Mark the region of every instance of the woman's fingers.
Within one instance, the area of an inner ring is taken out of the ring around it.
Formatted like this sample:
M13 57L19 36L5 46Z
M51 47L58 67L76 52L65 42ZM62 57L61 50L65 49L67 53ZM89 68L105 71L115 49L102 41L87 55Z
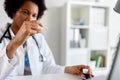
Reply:
M24 21L21 27L17 33L15 37L16 41L19 45L23 44L28 38L29 37L35 34L43 32L42 31L42 29L40 25L38 24L42 24L40 22L36 21ZM22 37L22 38L21 39L21 37Z
M40 32L42 32L43 28L44 27L42 27L37 24L33 25L32 24L31 30L35 30L39 33Z
M25 33L29 34L29 36L39 33L41 33L43 29L42 25L43 26L40 22L39 22L35 20L33 21L26 21L23 23L23 27L21 27L25 29Z
M34 25L39 26L43 27L42 23L38 22L40 21L35 20L33 21L29 21L31 25L32 25L36 26Z
M84 70L83 73L88 74L89 79L90 78L94 77L94 74L93 76L92 71L90 67L85 65L82 70Z
M40 32L42 31L40 30L31 30L30 32L30 36L31 36Z
M92 75L92 71L89 66L85 65L78 65L76 66L72 66L72 67L74 71L73 73L76 75L76 74L82 76L84 75L84 70L83 72L84 68L86 71L85 73L88 74L89 79L90 78L95 77Z
M38 34L39 33L42 32L43 28L43 26L40 22L36 21L31 21L30 24L30 26L32 30L36 30Z

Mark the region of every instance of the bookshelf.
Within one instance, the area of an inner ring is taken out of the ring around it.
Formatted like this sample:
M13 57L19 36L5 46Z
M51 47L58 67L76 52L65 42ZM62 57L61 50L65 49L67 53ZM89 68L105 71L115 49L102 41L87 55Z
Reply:
M69 1L64 5L62 6L61 11L62 9L61 18L61 56L61 64L64 65L74 65L83 64L90 65L95 73L98 72L99 75L100 73L99 71L103 70L103 72L107 72L109 65L108 66L109 57L108 59L109 47L109 15L110 7L109 5L97 2L77 1ZM91 57L95 56L93 57L95 57L94 64L92 60L91 62Z

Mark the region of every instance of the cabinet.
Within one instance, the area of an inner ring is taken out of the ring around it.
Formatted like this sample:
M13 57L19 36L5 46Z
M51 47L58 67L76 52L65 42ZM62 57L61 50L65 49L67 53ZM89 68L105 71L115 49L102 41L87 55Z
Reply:
M83 64L90 65L94 72L98 72L99 74L99 71L107 72L109 64L109 26L109 16L110 6L106 4L101 3L77 1L68 1L61 9L61 47L61 64L66 65L74 65Z

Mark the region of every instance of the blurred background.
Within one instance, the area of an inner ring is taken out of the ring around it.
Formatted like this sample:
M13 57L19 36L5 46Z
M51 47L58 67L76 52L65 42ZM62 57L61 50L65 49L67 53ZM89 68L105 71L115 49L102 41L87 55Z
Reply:
M44 34L49 46L51 49L55 58L57 64L64 65L84 64L88 64L93 67L91 68L96 68L95 71L106 70L109 68L111 60L112 62L112 57L110 56L114 55L114 53L118 39L118 38L120 31L120 15L113 11L113 7L114 7L117 0L45 0L47 8L47 10L44 15L40 20L43 24L44 25L44 29L43 34ZM11 22L11 21L7 16L5 12L4 13L3 4L4 0L0 0L0 27L4 27L5 26L7 22ZM97 29L92 26L105 26L103 27L97 27ZM99 59L101 62L102 60L104 64L101 63L99 66ZM103 20L103 23L98 23L93 21L98 21L96 20L100 20L97 22L102 22ZM77 20L77 18L82 16L82 19ZM95 63L92 63L92 60L95 60ZM82 29L81 27L82 25ZM102 65L102 69L101 67Z

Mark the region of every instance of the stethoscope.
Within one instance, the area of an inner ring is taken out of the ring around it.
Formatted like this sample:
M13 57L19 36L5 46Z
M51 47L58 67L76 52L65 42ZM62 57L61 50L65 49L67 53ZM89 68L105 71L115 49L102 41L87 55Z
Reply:
M44 56L42 51L40 50L41 48L36 39L35 36L32 36L32 37L35 41L36 45L37 45L40 56L39 54L39 61L44 62L46 61L46 57ZM11 36L9 28L10 28L10 25L9 25L0 39L0 44L2 42L3 38L7 38L11 40L12 38L12 36ZM8 32L8 36L6 35Z

